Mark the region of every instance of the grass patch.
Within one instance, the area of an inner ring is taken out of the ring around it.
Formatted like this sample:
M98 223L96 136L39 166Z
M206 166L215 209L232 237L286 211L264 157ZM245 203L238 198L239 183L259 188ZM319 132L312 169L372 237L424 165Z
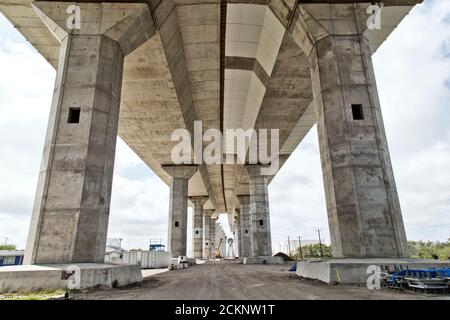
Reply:
M36 292L26 292L8 293L0 294L0 300L47 300L53 298L55 298L64 297L65 291L64 289L43 289L43 290Z

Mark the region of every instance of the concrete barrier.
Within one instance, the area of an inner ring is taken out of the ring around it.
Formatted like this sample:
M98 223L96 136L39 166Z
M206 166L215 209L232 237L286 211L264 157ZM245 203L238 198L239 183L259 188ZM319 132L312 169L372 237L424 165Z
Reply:
M41 265L25 265L5 267L0 268L0 292L22 292L39 291L43 289L65 289L70 281L73 285L72 289L85 289L100 286L112 287L115 286L122 286L142 281L142 273L138 265L79 263L81 264L63 264ZM70 270L76 270L74 274L66 280L63 273Z

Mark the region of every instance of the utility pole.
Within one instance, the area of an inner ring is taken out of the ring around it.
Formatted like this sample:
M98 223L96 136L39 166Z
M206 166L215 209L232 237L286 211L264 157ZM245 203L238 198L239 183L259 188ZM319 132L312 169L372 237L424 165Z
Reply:
M119 248L122 249L121 244L123 239L121 238L119 238Z
M320 255L323 259L323 253L320 234L320 229L317 229L319 240Z
M8 237L5 237L5 242L4 244L6 247L7 243Z
M290 238L288 235L288 256L291 257L290 242Z
M300 259L303 259L302 249L301 242L301 236L298 236L299 246Z

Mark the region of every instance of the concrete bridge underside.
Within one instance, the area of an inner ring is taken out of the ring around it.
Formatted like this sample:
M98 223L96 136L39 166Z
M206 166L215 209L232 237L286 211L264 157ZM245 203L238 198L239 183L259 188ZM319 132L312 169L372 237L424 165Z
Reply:
M171 140L172 131L182 128L194 134L194 121L202 121L203 129L279 129L280 169L313 125L317 123L333 255L337 257L407 257L406 238L381 113L372 65L371 56L419 0L384 0L381 29L369 30L366 25L368 3L363 1L227 0L76 1L81 9L81 29L69 30L67 23L69 1L0 0L0 10L16 28L58 72L26 254L26 263L102 262L106 240L116 136L120 136L171 189L169 220L169 247L176 256L186 254L187 205L194 206L194 250L196 257L209 256L212 236L204 231L214 229L210 224L219 213L228 213L238 241L241 256L271 256L270 219L267 187L272 177L260 176L259 166L238 164L176 165L171 161L171 150L179 142Z

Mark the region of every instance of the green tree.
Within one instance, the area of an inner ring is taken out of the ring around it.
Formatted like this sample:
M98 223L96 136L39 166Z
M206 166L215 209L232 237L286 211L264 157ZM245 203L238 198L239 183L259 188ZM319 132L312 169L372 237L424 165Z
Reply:
M313 244L307 245L302 246L302 254L303 258L320 258L321 256L320 246L317 242L317 244ZM322 246L323 257L331 257L331 247L332 246L325 244L320 245ZM297 248L294 254L294 258L296 259L300 259L301 257L299 248Z
M408 245L410 254L412 258L434 259L445 260L450 260L450 241L442 242L438 242L440 241L435 242L429 241L426 242L422 241L408 241Z

